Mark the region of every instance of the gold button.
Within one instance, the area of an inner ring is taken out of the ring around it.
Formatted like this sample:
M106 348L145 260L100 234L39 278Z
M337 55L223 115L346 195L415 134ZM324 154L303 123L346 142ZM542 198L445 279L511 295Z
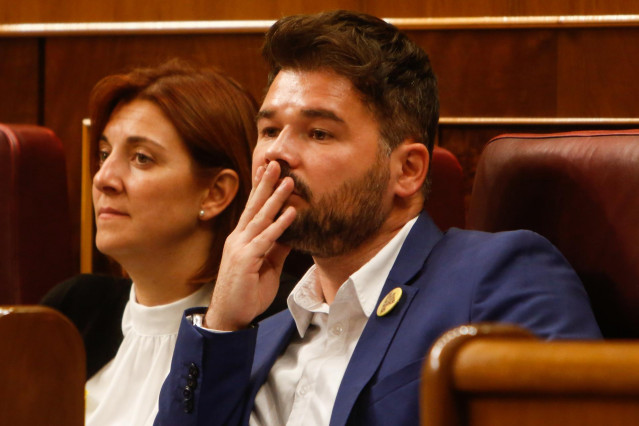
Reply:
M402 294L402 290L399 286L387 294L381 302L377 310L377 316L384 316L394 309L397 304L401 298Z

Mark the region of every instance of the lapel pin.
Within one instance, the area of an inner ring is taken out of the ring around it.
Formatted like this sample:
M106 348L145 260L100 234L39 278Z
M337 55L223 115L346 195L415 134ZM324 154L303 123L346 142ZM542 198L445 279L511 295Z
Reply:
M385 296L379 305L377 311L377 315L380 317L387 315L391 311L392 311L397 304L401 298L402 294L402 289L399 287L397 287L394 289Z

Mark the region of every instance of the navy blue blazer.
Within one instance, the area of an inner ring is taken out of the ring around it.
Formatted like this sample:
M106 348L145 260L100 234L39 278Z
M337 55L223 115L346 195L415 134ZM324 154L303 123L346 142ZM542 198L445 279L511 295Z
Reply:
M517 324L546 339L580 339L601 337L586 293L577 275L557 249L541 236L529 231L514 231L493 234L453 229L442 235L426 213L422 213L408 235L382 290L380 300L394 288L400 287L404 292L397 306L387 316L379 317L374 313L368 321L348 365L337 395L330 421L330 425L419 425L419 384L422 365L433 342L447 330L463 324L488 321ZM293 319L288 311L283 311L253 328L231 333L215 334L197 328L184 318L179 334L170 372L162 388L156 425L226 425L247 424L255 396L278 356L284 351L295 329Z

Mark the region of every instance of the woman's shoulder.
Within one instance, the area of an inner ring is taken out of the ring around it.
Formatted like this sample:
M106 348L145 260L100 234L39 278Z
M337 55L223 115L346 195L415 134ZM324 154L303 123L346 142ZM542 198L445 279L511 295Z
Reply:
M42 300L42 304L56 309L68 317L74 324L82 336L85 346L87 361L87 378L91 377L110 360L114 357L122 340L121 321L126 304L130 297L131 281L125 278L103 275L81 274L73 277L55 286Z
M79 274L57 285L46 294L40 304L54 308L66 315L78 328L82 332L88 326L92 326L98 318L106 317L108 318L115 317L119 319L129 298L132 283L129 279L115 276L87 274Z
M96 306L106 306L128 299L131 286L131 281L127 278L104 275L90 274L79 274L62 282L51 289L44 297L41 302L44 305L55 308L63 312L69 308L83 306L87 308Z

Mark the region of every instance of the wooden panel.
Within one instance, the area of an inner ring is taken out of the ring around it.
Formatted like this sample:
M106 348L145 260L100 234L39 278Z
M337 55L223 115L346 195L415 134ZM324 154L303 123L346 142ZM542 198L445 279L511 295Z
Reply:
M601 29L562 31L558 32L560 56L557 73L558 87L558 112L560 116L615 117L639 117L639 80L637 76L639 69L639 28L601 28Z
M259 0L223 1L195 0L135 0L104 0L100 1L82 0L59 2L36 0L22 0L18 2L0 2L0 23L39 22L97 22L207 20L244 19L276 19L282 16L298 13L311 13L338 8L356 10L362 10L361 0L324 0L320 2L299 0L287 0L267 1Z
M408 35L428 52L439 81L442 116L555 116L557 47L554 33L550 30L520 30L444 31L409 31Z
M103 0L98 2L87 0L59 2L36 0L23 0L15 2L0 2L0 23L39 22L105 22L128 21L179 20L267 19L276 19L282 16L297 13L310 13L337 8L364 11L381 17L412 17L558 15L583 14L624 14L639 13L639 3L626 0L571 0L555 1L533 0L473 0L461 1L439 0L428 1L416 0L391 2L384 0L324 0L320 2L305 0L282 0L264 1L260 0L222 1L192 0L138 0L134 2L127 0Z
M38 45L38 39L0 39L0 122L13 123L38 124L39 87L38 68L39 64Z
M639 3L626 0L564 0L558 1L536 0L466 0L462 1L440 0L423 1L417 0L402 2L390 2L382 0L372 0L365 2L367 12L380 16L429 16L434 17L457 16L513 16L591 14L620 14L639 13Z

